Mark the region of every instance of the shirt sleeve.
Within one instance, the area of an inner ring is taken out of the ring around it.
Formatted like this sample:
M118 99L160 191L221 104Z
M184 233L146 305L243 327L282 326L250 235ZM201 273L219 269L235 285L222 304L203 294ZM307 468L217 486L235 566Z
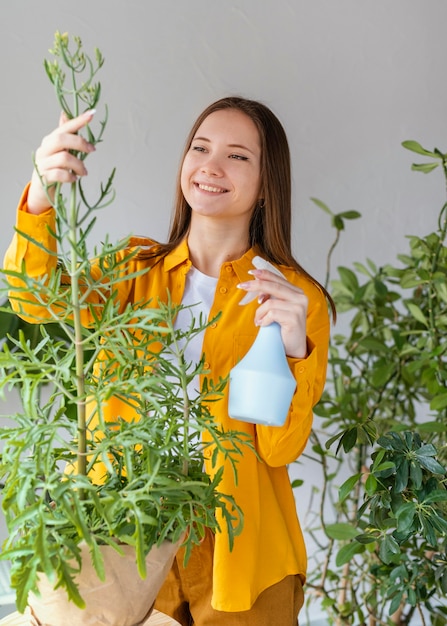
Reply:
M305 447L311 431L313 419L313 408L320 398L325 384L328 354L330 327L328 308L325 295L316 287L309 301L307 329L308 356L304 359L287 359L297 382L297 386L285 424L281 427L256 425L256 445L258 453L264 462L273 467L277 467L291 463L297 459Z
M28 212L27 202L29 183L22 193L17 210L16 231L4 257L4 268L10 286L9 297L13 310L29 322L38 322L49 318L49 314L44 305L38 303L38 298L26 290L26 285L19 275L24 274L37 280L50 275L57 265L56 241L54 237L55 227L55 211L51 208L37 216Z
M45 294L45 286L57 267L58 262L56 232L56 217L53 207L38 215L29 213L27 208L28 184L20 199L17 211L16 231L4 257L4 268L10 288L9 295L12 309L28 323L42 323L56 318L52 311L60 315L62 303L55 301L49 306L50 295ZM103 306L105 290L109 289L108 284L101 285L103 275L99 263L93 262L88 270L94 286L86 299L86 305L81 312L83 325L87 327L93 323L92 307L95 307L95 317ZM117 270L122 280L117 281L114 287L117 299L124 308L128 300L132 285L132 280L125 280L125 273L135 271L134 267L129 268L126 264L120 264ZM61 279L69 284L69 277L62 274ZM35 279L35 283L23 280L24 275L31 279ZM118 253L121 258L127 253L123 250Z

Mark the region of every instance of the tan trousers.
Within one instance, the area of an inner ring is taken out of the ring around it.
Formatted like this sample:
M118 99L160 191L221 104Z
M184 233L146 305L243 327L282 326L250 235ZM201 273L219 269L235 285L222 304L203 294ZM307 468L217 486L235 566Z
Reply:
M155 608L174 618L183 626L298 626L298 614L304 602L303 590L299 576L287 576L281 581L267 589L260 595L250 610L238 612L224 612L214 610L211 606L212 584L212 566L214 539L211 533L207 533L202 543L194 548L186 568L183 565L183 550L179 551L169 574L156 600Z

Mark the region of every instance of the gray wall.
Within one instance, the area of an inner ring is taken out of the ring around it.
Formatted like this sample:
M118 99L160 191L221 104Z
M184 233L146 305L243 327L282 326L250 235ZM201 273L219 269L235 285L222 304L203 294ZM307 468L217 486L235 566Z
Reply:
M116 164L118 200L100 218L97 237L106 229L114 239L129 232L150 234L163 240L167 231L179 153L192 120L209 102L230 92L260 99L269 104L282 120L289 135L293 158L295 220L294 233L295 252L303 264L321 280L324 270L323 258L333 235L325 215L308 198L317 195L336 211L355 209L363 213L363 219L351 225L336 256L336 264L369 258L389 260L405 245L404 235L432 229L444 189L440 178L410 172L412 155L399 146L403 140L413 138L430 147L447 148L444 114L447 92L444 68L447 7L445 0L132 0L16 0L3 5L0 26L1 97L0 101L1 129L0 172L3 201L0 246L2 254L10 238L17 198L31 171L31 153L39 144L42 136L57 124L59 110L42 65L56 29L81 36L86 48L100 47L107 60L101 75L104 99L110 107L110 124L104 147L88 160L91 179L102 177Z
M428 177L409 171L413 157L399 145L406 139L416 139L429 148L436 146L447 152L445 48L446 0L76 0L15 0L2 5L0 33L1 94L0 103L0 175L2 194L0 248L2 257L11 236L17 199L31 172L31 152L57 123L59 110L42 65L56 29L81 36L86 48L100 47L107 60L101 75L104 98L110 109L110 123L103 147L87 160L91 180L103 179L112 167L117 165L117 201L100 216L96 237L107 231L114 239L131 232L163 239L167 230L179 155L191 122L206 104L228 93L264 100L281 118L289 136L293 159L294 197L294 247L299 260L322 281L324 277L324 255L333 237L326 215L314 207L309 198L316 195L337 211L358 209L364 218L350 225L335 256L335 264L349 264L369 257L381 265L405 249L406 234L421 234L435 228L437 211L444 198L443 182L437 173ZM300 502L306 501L306 494L300 490ZM299 471L306 473L305 461Z

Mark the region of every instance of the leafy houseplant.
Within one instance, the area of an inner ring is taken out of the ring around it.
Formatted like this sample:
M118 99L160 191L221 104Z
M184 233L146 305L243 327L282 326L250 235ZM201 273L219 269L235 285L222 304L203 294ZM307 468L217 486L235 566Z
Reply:
M312 435L310 457L320 465L322 479L316 508L312 503L308 526L318 549L313 551L308 583L309 604L318 597L330 623L359 625L428 623L439 626L447 623L447 285L447 202L439 212L437 230L423 237L409 236L409 252L399 255L397 264L378 265L370 260L338 269L338 278L332 282L332 291L346 332L334 335L330 349L329 383L317 409L318 423ZM431 162L413 165L416 171L428 172L440 167L447 182L447 155L438 150L428 151L413 140L403 143L405 148L429 158ZM320 201L315 201L331 215L338 237L346 219L358 216L351 213L335 215Z
M124 273L139 251L126 240L115 245L107 241L95 251L92 264L87 242L95 220L95 211L113 200L113 172L94 203L89 202L80 180L69 186L68 193L58 184L52 201L58 226L53 234L58 246L58 265L51 275L30 278L25 272L4 272L13 286L12 305L38 332L33 341L21 328L4 341L0 355L0 392L17 388L23 407L0 431L3 446L0 465L1 498L9 532L0 557L12 561L12 586L16 589L18 610L24 611L30 591L37 591L39 578L44 574L53 586L61 587L79 608L86 606L77 584L83 569L82 552L86 546L99 580L106 576L102 546L108 546L119 553L131 545L141 579L146 576L146 555L166 540L175 543L184 539L187 557L193 544L201 540L205 527L228 532L230 545L242 526L242 513L231 497L218 491L222 468L209 477L203 470L204 447L209 447L214 466L219 455L235 471L237 458L247 441L242 434L224 431L214 423L210 408L220 397L226 381L204 383L198 397L189 397L188 385L197 376L206 374L203 361L196 366L185 360L185 346L207 323L195 319L187 331L176 330L173 323L180 307L169 302L147 302L122 308L116 294ZM95 78L104 61L98 49L93 60L83 52L80 38L74 38L74 51L68 36L56 33L52 60L44 63L63 111L69 119L98 106L101 90ZM104 419L102 408L113 396L132 409L133 420L117 414L112 424ZM107 115L96 132L88 126L88 140L94 144L102 141ZM11 314L5 306L1 320L10 328ZM44 246L24 234L30 245ZM66 85L66 72L72 81ZM126 280L137 276L127 273Z

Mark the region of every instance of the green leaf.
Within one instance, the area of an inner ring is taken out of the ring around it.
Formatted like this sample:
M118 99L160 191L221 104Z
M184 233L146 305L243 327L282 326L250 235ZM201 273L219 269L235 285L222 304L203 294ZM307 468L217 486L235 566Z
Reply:
M442 393L444 394L440 394L433 398L430 402L430 409L434 411L440 411L446 408L447 406L447 393Z
M372 468L372 470L376 474L383 474L387 476L391 475L395 471L396 467L395 463L391 461L386 461L379 463L376 467L375 462Z
M403 459L399 466L397 467L396 476L395 490L399 493L405 490L408 484L409 476L409 463L407 459Z
M399 609L401 605L403 597L403 591L399 591L393 598L390 604L389 610L389 614L390 616L396 613Z
M310 197L311 201L315 203L317 206L330 215L333 216L333 213L329 207L323 202L317 198L313 197Z
M346 453L353 449L357 442L358 433L358 429L355 425L345 431L342 436L339 444L338 449L339 451L341 445Z
M67 591L68 597L73 601L75 605L81 609L84 609L86 606L85 600L81 596L77 585L74 580L70 570L66 564L62 563L61 565L61 569L63 573L63 577L64 585Z
M344 222L342 218L338 215L334 215L332 221L332 225L333 225L335 229L339 231L344 230Z
M396 517L398 522L398 526L397 528L399 532L406 532L410 530L414 520L416 513L416 508L415 503L409 502L402 505L396 512Z
M439 502L443 502L447 501L447 490L445 489L436 489L428 494L424 499L423 501L425 504L429 504Z
M362 475L361 473L357 473L346 480L341 486L339 490L339 501L344 502L348 496L352 493L352 491L360 479L361 479Z
M366 337L359 340L358 344L361 348L370 352L384 353L389 354L389 348L385 342L379 340L372 337Z
M292 488L293 489L297 488L303 485L304 483L305 482L301 479L294 479L291 484Z
M355 292L359 287L359 283L356 275L353 271L348 268L342 266L338 268L339 274L342 284L349 288L349 292Z
M371 378L371 382L373 386L378 388L382 387L389 381L393 374L395 370L395 365L392 361L387 363L384 363L377 367L373 370Z
M417 462L411 460L410 465L410 477L412 484L412 488L418 490L421 488L423 479L422 470L420 466Z
M337 568L351 561L354 556L361 553L365 552L365 546L355 541L351 541L350 543L342 547L338 552L336 556L336 562Z
M405 445L403 441L401 436L397 433L393 431L389 433L378 438L378 445L385 449L389 451L402 451L405 449Z
M373 474L369 474L365 482L365 490L367 494L371 497L376 492L378 484L378 482L376 478Z
M342 541L346 540L353 539L358 535L358 530L349 523L335 523L325 526L326 534L332 539Z
M414 171L418 171L424 173L429 173L435 169L439 166L439 163L435 163L431 162L433 163L419 164L412 164L412 165L411 169Z
M420 143L414 140L407 140L403 141L401 145L405 148L411 151L425 156L429 156L435 158L439 158L439 155L432 151L429 151L422 147Z
M437 421L428 421L430 422L425 422L419 425L418 428L421 433L444 433L445 431L445 424Z
M338 218L339 217L343 219L347 219L351 220L360 218L362 216L359 212L352 210L344 212L338 214Z
M411 302L406 302L406 305L408 309L411 314L417 321L421 322L424 326L428 327L428 322L424 314L420 308L415 304Z
M369 533L363 533L365 534L357 535L356 537L356 541L367 546L371 546L369 545L371 544L377 543L377 536L373 534Z
M380 542L379 549L379 555L384 563L388 564L392 561L394 556L400 553L400 549L399 545L395 539L390 535L386 535L384 539Z
M375 277L374 282L374 287L377 294L380 298L385 299L388 294L388 289L385 283L381 280Z
M422 467L435 474L445 475L447 472L446 468L442 465L435 459L431 457L418 456L418 461Z

